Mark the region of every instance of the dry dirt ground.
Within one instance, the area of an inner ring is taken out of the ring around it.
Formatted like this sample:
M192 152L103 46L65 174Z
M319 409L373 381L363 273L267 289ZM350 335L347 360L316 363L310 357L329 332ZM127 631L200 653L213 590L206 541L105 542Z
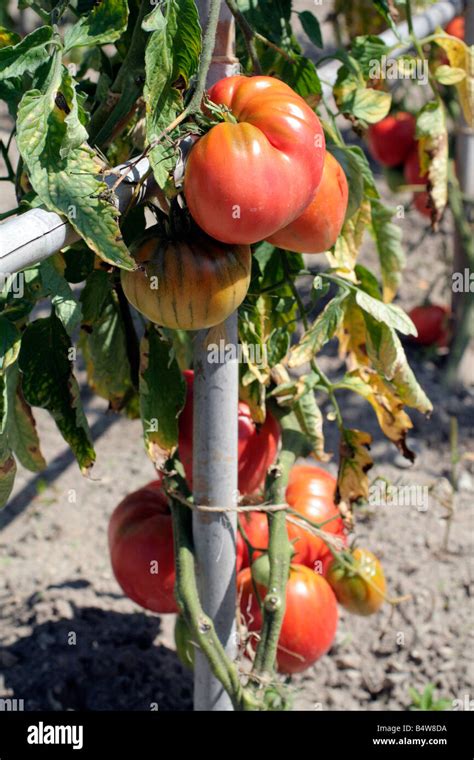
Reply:
M192 675L181 667L175 655L172 634L174 617L149 614L124 597L111 573L106 540L107 521L115 505L127 493L153 478L153 470L144 453L140 423L109 415L103 400L91 398L83 385L83 397L97 450L97 464L90 479L83 479L54 425L40 409L37 418L48 469L37 477L20 469L11 502L0 515L0 696L24 699L25 709L149 710L156 703L160 710L190 710L192 705ZM366 620L342 613L336 641L329 654L291 684L297 710L406 710L410 705L409 686L422 691L428 683L435 684L436 696L450 700L452 708L464 708L473 697L472 512L474 472L474 393L472 385L449 393L439 383L442 360L408 350L415 371L436 408L429 422L414 412L410 444L417 454L416 464L408 467L394 448L382 439L372 412L350 394L340 398L347 423L368 430L374 436L372 477L382 476L395 484L441 489L451 470L449 431L452 416L458 420L460 445L459 482L447 551L444 547L447 510L431 491L427 502L403 506L382 505L361 510L357 522L358 543L375 551L383 562L392 596L407 596L408 600L393 609L387 604L377 616ZM399 303L409 309L431 291L437 300L449 301L449 262L451 255L451 220L447 216L440 236L425 235L424 221L412 212L401 223L409 256ZM329 374L340 372L339 361L331 348L320 361ZM10 207L13 200L2 184L0 211ZM334 426L326 424L328 450L335 450ZM373 251L367 245L362 262L374 266Z

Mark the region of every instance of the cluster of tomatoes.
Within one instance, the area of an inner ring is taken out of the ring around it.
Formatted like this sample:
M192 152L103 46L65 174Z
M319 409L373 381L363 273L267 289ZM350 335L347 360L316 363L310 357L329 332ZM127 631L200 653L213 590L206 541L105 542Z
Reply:
M185 233L165 238L162 225L150 229L134 251L139 270L122 273L122 285L128 300L151 321L164 327L191 330L207 328L222 322L243 302L249 286L251 265L251 244L264 240L293 252L322 253L334 245L343 225L348 203L348 183L341 166L326 149L323 129L317 116L307 103L284 82L268 76L233 76L217 82L208 93L209 101L220 107L222 119L196 141L186 159L183 192L192 223Z
M303 465L292 468L286 492L286 501L299 519L296 523L288 516L287 529L294 550L287 587L286 609L278 646L277 662L280 672L290 674L303 671L329 650L334 639L338 618L337 601L354 614L369 615L376 611L384 601L385 581L380 563L372 553L362 549L349 550L343 520L335 502L336 480L324 470L314 466ZM175 575L172 522L168 500L160 478L129 495L116 508L109 522L109 546L113 572L126 595L143 607L162 614L178 612L174 593ZM237 583L242 619L249 634L249 647L254 633L258 634L262 624L261 604L266 592L262 560L267 558L268 542L268 524L265 512L254 510L240 513L237 540ZM245 403L239 403L239 491L246 496L261 492L268 469L275 459L279 442L279 428L271 413L260 428L256 426ZM180 416L179 451L189 485L192 486L192 430L193 372L184 373L187 384L186 406ZM179 616L176 626L176 641L179 655L188 665L194 651L185 622ZM324 538L310 529L310 523L324 531Z
M427 181L427 175L421 172L419 158L418 147L415 135L416 131L416 121L413 115L404 111L397 111L370 127L368 133L368 144L371 155L384 167L388 169L402 169L406 184L426 187ZM431 217L431 210L429 204L429 196L426 190L414 192L413 199L414 206L421 214L429 218Z

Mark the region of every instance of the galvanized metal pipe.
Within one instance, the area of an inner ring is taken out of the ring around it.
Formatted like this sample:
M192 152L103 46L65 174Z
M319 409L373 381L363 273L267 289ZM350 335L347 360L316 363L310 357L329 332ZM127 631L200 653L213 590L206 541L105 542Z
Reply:
M195 340L194 355L193 490L194 504L221 507L231 507L237 504L238 432L238 363L235 358L217 363L209 363L208 330L199 331ZM236 538L237 516L235 512L223 513L201 512L197 508L193 514L193 530L198 588L203 609L213 621L217 635L232 660L236 654ZM194 710L199 711L229 711L233 709L230 699L217 678L212 674L206 657L198 650L195 657L194 680ZM236 72L237 60L233 56L235 35L234 21L226 5L222 2L213 60L208 77L208 85ZM236 349L238 341L236 312L224 324L225 344ZM208 2L198 2L203 27L207 16Z

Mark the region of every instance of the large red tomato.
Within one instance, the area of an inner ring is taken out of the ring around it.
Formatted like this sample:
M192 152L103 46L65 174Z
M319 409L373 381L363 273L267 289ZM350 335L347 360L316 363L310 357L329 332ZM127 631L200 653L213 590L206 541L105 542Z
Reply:
M265 239L300 215L312 199L322 177L325 147L324 135L318 118L306 102L286 84L274 78L265 76L234 76L220 80L209 90L209 97L214 103L229 107L234 119L216 125L194 145L187 160L184 182L184 193L191 214L200 227L213 237L227 243L252 243Z
M333 560L328 568L327 579L333 590L340 604L351 613L363 616L367 616L376 612L382 606L385 596L386 582L382 567L378 559L372 552L357 547L351 554L348 553L346 558L353 569L348 568L337 559Z
M404 166L404 176L408 185L422 185L426 186L427 180L427 175L421 175L420 163L419 161L418 148L416 147L410 154ZM414 193L413 200L415 206L420 213L426 217L431 218L431 210L429 206L429 195L427 191L423 191Z
M388 116L370 127L368 133L368 142L370 153L383 167L394 167L404 163L408 156L415 146L415 138L416 120L411 114L402 111Z
M276 246L295 252L308 253L322 253L330 249L335 243L341 231L348 205L348 183L343 169L331 153L327 152L325 158L324 169L321 182L311 202L299 217L269 238L269 242Z
M338 507L335 502L335 497L337 481L332 475L321 468L310 465L298 465L291 470L286 493L286 501L295 511L317 523L325 523L322 530L345 540L345 531L343 521ZM295 560L325 574L326 567L333 556L323 539L310 533L303 528L290 523L288 527L288 533L291 540L297 539L295 546L297 553Z
M310 465L297 465L291 471L286 492L286 501L293 509L314 522L321 523L328 521L322 529L346 541L346 537L341 514L334 500L337 480L323 469ZM332 559L332 554L323 539L288 521L287 525L288 535L293 544L294 551L293 562L305 565L324 575ZM256 549L267 549L269 537L267 516L262 512L253 511L239 514L240 524L252 546ZM248 566L249 559L246 545L241 553L240 563L242 567ZM259 552L255 552L254 559L259 556Z
M418 333L417 337L413 337L412 341L420 345L425 346L436 345L440 347L446 346L449 342L449 321L450 311L447 307L433 304L428 304L415 307L409 313L409 315L415 325Z
M172 521L167 499L158 480L150 483L137 491L126 496L113 512L109 524L108 535L111 563L115 577L127 596L143 607L158 613L173 613L178 611L174 595L175 578Z
M334 639L337 627L338 615L336 597L325 579L308 568L300 565L292 565L287 585L285 613L277 650L277 665L280 672L290 674L304 671L329 650ZM246 568L238 574L238 590L240 598L240 608L249 631L260 631L262 623L262 618L260 608L254 592L250 568ZM257 583L258 590L262 600L266 593L265 587Z
M239 460L238 469L238 487L241 494L245 495L254 493L263 485L268 469L275 459L280 438L279 427L273 416L268 411L265 422L261 426L257 426L251 417L250 410L247 404L239 401L238 410L238 456ZM187 393L186 404L179 418L179 455L184 467L189 486L192 488L193 417L193 389L194 371L188 370L183 373L187 384Z

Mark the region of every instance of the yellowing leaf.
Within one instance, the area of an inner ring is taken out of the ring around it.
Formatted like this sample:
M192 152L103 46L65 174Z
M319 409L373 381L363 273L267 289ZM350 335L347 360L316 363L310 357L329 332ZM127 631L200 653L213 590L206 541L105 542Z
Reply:
M403 401L393 392L388 383L373 370L369 368L362 368L350 373L336 386L341 389L352 390L367 400L373 408L382 431L399 449L406 458L413 462L415 458L414 454L408 448L406 444L406 437L408 432L412 427L412 423L409 417L403 409Z
M334 252L328 252L326 256L332 268L336 269L338 274L355 283L357 279L354 273L354 269L365 232L368 228L371 222L371 207L370 200L365 199L358 210L345 224L335 246Z
M472 129L474 126L474 46L468 46L461 40L456 39L443 35L436 37L435 42L446 52L450 65L454 69L460 69L465 72L465 76L462 80L455 84L458 95L466 122Z
M448 164L448 138L444 105L439 101L434 101L425 105L421 110L417 118L417 126L416 135L418 139L418 145L420 164L422 174L427 174L427 190L430 197L432 213L432 221L435 225L441 217L447 202Z
M341 324L336 334L339 341L339 356L346 359L349 369L354 369L359 366L364 366L368 364L368 360L366 346L366 328L363 313L352 297L345 300L344 308L344 316Z
M369 489L369 484L367 473L373 465L373 461L369 453L372 438L370 434L356 429L345 429L341 437L340 446L340 455L337 490L338 500L351 504L360 499L368 499Z

